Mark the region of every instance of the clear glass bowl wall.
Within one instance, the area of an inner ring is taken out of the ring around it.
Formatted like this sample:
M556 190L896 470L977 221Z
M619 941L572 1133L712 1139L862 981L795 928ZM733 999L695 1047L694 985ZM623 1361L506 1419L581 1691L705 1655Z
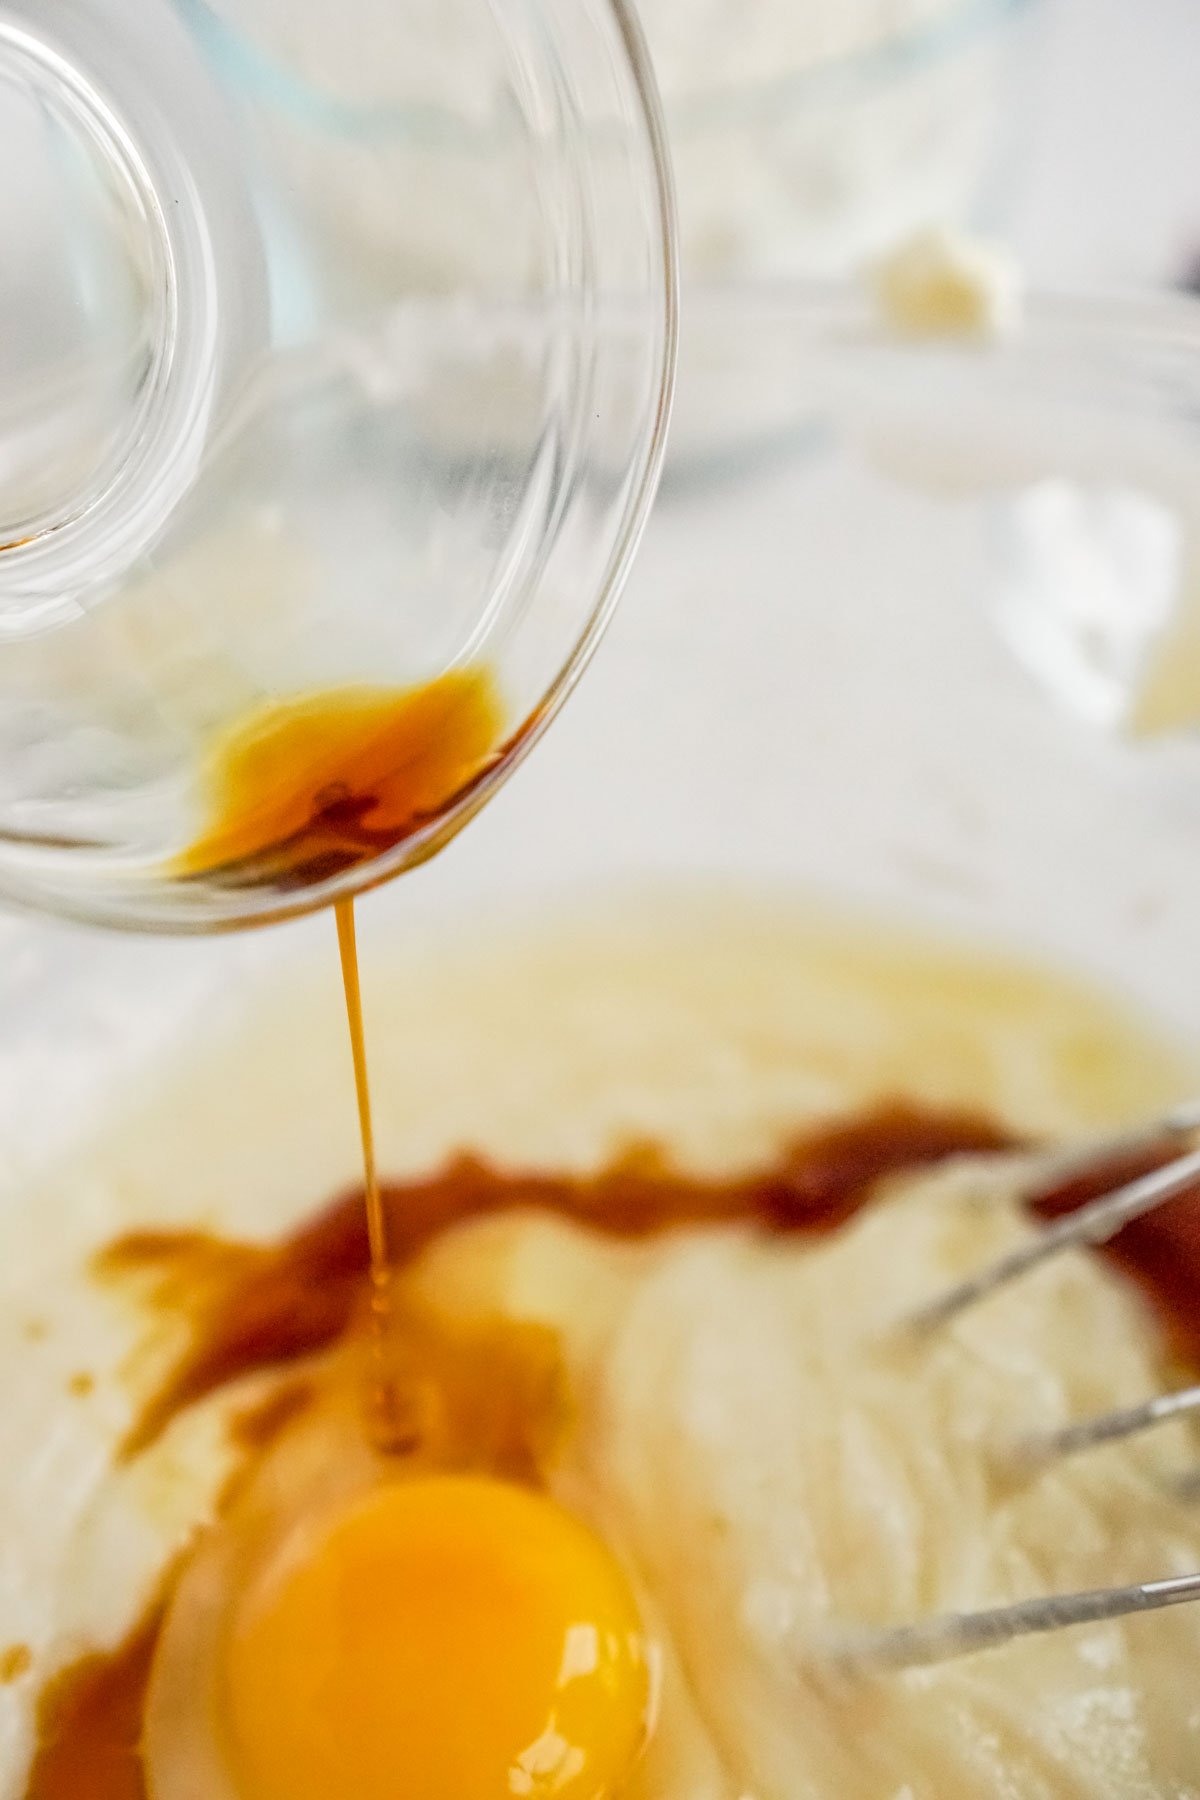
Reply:
M87 917L179 929L271 915L284 898L165 878L164 868L200 829L197 770L215 733L271 700L342 683L413 685L480 658L498 674L512 740L528 743L573 683L616 596L655 486L669 404L676 331L671 184L653 79L628 0L69 0L14 0L0 18L0 149L18 143L37 205L13 182L0 207L17 280L0 291L0 356L23 371L0 395L0 892ZM470 810L465 804L398 846L387 867L424 854ZM503 763L472 790L472 805L506 772Z
M381 939L487 933L498 918L593 900L616 887L730 884L811 892L1051 958L1122 990L1192 1037L1200 1021L1200 745L1186 728L1136 740L1121 729L1121 703L1160 654L1184 656L1200 539L1200 304L1034 301L1022 333L998 347L906 346L887 339L852 293L818 295L728 293L694 304L681 372L679 424L659 501L615 626L570 708L494 803L442 856L370 898L361 908L365 959ZM140 1064L214 1008L238 1006L245 975L277 958L335 956L331 922L321 915L244 937L170 942L124 938L12 917L0 918L0 1145L11 1167L54 1146ZM1040 578L1077 568L1085 550L1093 576L1108 573L1107 614L1080 621L1071 591ZM1155 555L1130 556L1128 519L1153 522Z

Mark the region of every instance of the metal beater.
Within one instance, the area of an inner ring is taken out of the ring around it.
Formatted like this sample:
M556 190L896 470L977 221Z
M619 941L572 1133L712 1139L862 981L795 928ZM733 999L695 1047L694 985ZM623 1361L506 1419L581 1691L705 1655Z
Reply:
M917 1346L967 1310L1057 1255L1076 1247L1104 1245L1122 1228L1179 1195L1200 1180L1200 1101L1185 1103L1149 1125L1062 1151L1028 1157L1018 1196L1030 1205L1059 1187L1125 1161L1163 1156L1169 1160L1062 1217L1032 1228L1026 1241L890 1326L888 1338ZM980 1611L938 1615L898 1627L845 1629L825 1635L823 1649L842 1665L861 1668L902 1667L936 1663L1029 1635L1153 1610L1200 1599L1199 1572L1135 1584L1048 1596ZM1200 1383L1157 1395L1139 1404L1086 1419L1052 1433L1030 1436L1010 1446L1009 1455L1014 1471L1033 1479L1054 1460L1126 1437L1200 1409Z

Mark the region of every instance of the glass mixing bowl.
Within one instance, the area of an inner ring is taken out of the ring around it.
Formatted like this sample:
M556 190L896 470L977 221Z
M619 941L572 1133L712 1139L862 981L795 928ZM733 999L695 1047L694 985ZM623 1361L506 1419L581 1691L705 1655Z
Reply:
M321 903L425 857L481 805L550 719L586 661L617 595L657 480L673 378L676 304L671 184L655 87L628 0L60 0L14 0L0 16L0 149L21 174L0 203L11 276L0 290L0 895L89 918L166 930L215 929ZM379 855L295 892L168 873L204 824L199 770L214 736L276 702L328 686L410 688L479 661L496 674L505 707L504 734L474 778Z
M861 0L854 6L827 0L712 0L700 9L686 0L643 0L641 12L663 93L678 184L682 262L688 280L843 274L922 226L991 223L1004 194L1022 112L1019 94L1032 0Z
M1029 951L1123 989L1172 1028L1195 1038L1200 1021L1200 745L1185 727L1134 738L1095 692L1147 692L1157 664L1184 670L1200 540L1200 302L1035 299L1018 334L994 346L901 343L885 334L857 293L839 288L822 293L725 291L693 302L680 375L680 424L721 418L725 453L706 458L680 437L618 619L577 696L541 749L446 854L382 891L360 910L368 987L372 941L458 931L479 939L499 916L589 900L612 885L733 883L808 891ZM46 1153L212 1011L243 1006L245 980L276 958L336 956L326 918L208 942L156 942L11 917L0 919L0 1153L14 1168ZM1079 592L1103 598L1093 617L1079 616Z

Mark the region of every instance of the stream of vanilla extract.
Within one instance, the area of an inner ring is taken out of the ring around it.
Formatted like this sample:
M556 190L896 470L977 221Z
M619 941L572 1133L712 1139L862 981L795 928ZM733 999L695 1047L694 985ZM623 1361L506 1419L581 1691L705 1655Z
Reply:
M503 739L504 714L493 677L485 666L454 669L430 682L407 689L351 687L268 701L219 734L208 752L205 828L171 867L178 878L262 882L277 889L299 886L379 857L464 790L489 763ZM352 897L334 902L357 1100L369 1245L372 1359L367 1428L377 1448L387 1453L412 1447L412 1395L399 1352L393 1304L393 1267L387 1215L376 1166Z
M411 1445L412 1434L397 1364L394 1325L394 1267L389 1238L388 1216L377 1169L362 1006L354 905L352 896L334 902L348 1028L352 1055L359 1125L370 1262L371 1374L367 1413L369 1431L374 1448L385 1454L399 1454Z

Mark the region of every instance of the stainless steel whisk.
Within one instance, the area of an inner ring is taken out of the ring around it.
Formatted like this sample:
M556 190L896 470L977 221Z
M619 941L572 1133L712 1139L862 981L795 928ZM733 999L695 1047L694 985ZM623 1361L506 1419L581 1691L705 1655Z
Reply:
M917 1345L1008 1284L1071 1248L1104 1244L1125 1226L1200 1183L1200 1101L1186 1103L1145 1127L1031 1158L1018 1195L1029 1204L1065 1185L1103 1171L1106 1165L1162 1155L1169 1160L1064 1216L1031 1228L1027 1240L891 1326L890 1336ZM826 1634L822 1647L841 1664L860 1668L899 1667L936 1663L1029 1635L1153 1610L1200 1599L1199 1571L1142 1583L1047 1596L980 1611L938 1615L894 1628L851 1627ZM1030 1436L1013 1444L1008 1455L1014 1471L1033 1479L1052 1462L1200 1410L1199 1383L1149 1398L1140 1404L1089 1418L1052 1433Z

